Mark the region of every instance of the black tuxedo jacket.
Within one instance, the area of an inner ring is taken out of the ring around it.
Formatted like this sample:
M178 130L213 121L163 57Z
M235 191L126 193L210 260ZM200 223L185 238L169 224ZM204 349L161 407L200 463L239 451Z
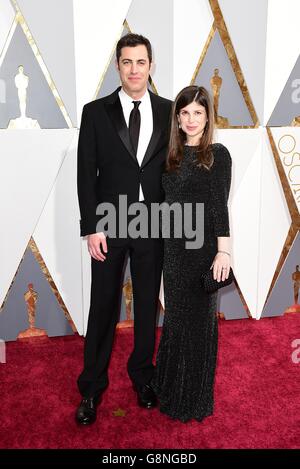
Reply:
M77 181L78 195L81 218L80 222L81 236L97 232L96 225L100 217L96 212L97 205L101 202L111 202L118 210L119 194L127 195L128 204L139 201L139 184L141 183L146 203L164 201L164 194L161 183L161 175L164 168L169 135L170 117L172 102L154 94L149 90L150 94L153 116L153 133L140 167L131 146L128 129L125 121L121 104L118 94L120 87L110 95L86 104L83 109L79 135L77 167Z

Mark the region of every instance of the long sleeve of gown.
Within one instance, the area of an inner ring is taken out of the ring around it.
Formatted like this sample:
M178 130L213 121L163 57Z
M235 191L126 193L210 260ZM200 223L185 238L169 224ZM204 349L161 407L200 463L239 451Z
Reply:
M229 237L230 235L229 217L228 208L228 200L231 183L231 176L232 160L228 150L223 144L217 144L214 153L215 160L211 172L212 170L211 179L211 206L212 218L214 226L214 232L216 237Z

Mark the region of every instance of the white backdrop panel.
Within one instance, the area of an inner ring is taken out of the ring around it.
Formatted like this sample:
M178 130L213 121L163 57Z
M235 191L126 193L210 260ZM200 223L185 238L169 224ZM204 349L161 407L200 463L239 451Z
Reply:
M269 119L295 63L299 55L300 50L299 31L300 5L300 0L289 0L283 1L273 0L269 0L268 5L267 39L266 48L266 67L265 90L264 119L266 125Z
M260 200L261 144L261 129L243 129L237 130L229 129L227 130L218 130L217 135L219 141L226 145L230 152L233 160L231 193L229 203L232 246L232 262L236 278L252 315L254 315L256 310L257 296L257 286L256 282L258 271L259 214Z
M300 214L300 127L272 127L271 130L281 163L282 167L284 171L295 203L299 214Z
M110 0L109 2L96 0L73 0L74 4L74 27L75 49L76 76L77 90L77 107L78 125L80 125L80 119L83 105L93 99L99 82L109 62L110 56L120 36L123 22L125 19L131 0Z
M183 87L189 85L212 26L213 22L213 17L208 0L174 0L174 34L173 45L174 49L173 88L174 98Z
M62 129L60 130L14 130L0 131L0 146L1 150L0 169L0 217L2 226L0 248L1 267L0 276L0 305L2 303L30 238L33 233L53 185L64 157L73 135L70 130Z
M11 27L14 19L15 13L13 8L9 0L0 0L0 55L1 55Z
M291 219L280 180L277 170L269 140L265 129L262 130L262 145L261 162L262 166L261 187L261 206L259 228L260 226L259 253L258 290L258 296L256 316L258 320L261 315L269 288L291 223Z
M77 196L76 180L77 168L77 149L78 129L68 131L74 136L63 161L60 169L49 196L41 214L33 234L34 239L65 304L74 322L79 333L83 334L82 299L82 286L81 245L79 223L80 217Z
M172 82L173 76L173 25L173 0L153 0L149 2L146 0L133 0L127 15L127 19L129 26L133 32L146 36L151 42L153 49L153 70L151 75L158 92L158 93L167 98L173 98Z

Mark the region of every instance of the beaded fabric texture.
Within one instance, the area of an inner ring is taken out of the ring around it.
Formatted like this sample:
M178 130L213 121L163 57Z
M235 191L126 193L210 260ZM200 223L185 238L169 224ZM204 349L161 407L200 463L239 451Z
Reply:
M214 405L213 390L218 345L217 300L218 292L208 293L204 290L201 279L203 273L208 271L217 252L217 236L230 236L228 209L227 205L231 182L231 157L226 147L218 143L212 146L214 161L212 168L208 170L196 166L197 160L194 146L185 146L181 166L177 172L164 173L162 181L166 196L165 200L170 204L176 202L182 205L187 202L193 203L193 223L195 219L195 202L204 203L204 242L202 248L186 249L185 244L186 238L165 238L164 243L164 258L163 271L165 306L165 316L152 384L160 403L160 411L175 419L185 422L191 419L201 420L212 414Z

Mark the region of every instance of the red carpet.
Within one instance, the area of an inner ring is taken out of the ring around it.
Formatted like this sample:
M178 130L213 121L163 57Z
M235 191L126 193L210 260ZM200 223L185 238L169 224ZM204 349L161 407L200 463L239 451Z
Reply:
M126 360L132 345L132 329L118 329L110 370L110 385L99 408L97 422L91 427L78 428L74 420L75 409L81 399L76 386L76 378L81 370L83 338L75 336L38 340L33 343L8 342L6 364L0 364L1 401L0 448L159 448L300 448L300 363L293 363L291 355L294 350L292 340L300 338L300 313L291 313L281 317L252 320L219 321L219 347L215 391L215 413L200 423L193 421L186 424L171 420L154 409L149 411L137 408L135 396L126 373ZM124 416L113 415L119 407L127 412Z

